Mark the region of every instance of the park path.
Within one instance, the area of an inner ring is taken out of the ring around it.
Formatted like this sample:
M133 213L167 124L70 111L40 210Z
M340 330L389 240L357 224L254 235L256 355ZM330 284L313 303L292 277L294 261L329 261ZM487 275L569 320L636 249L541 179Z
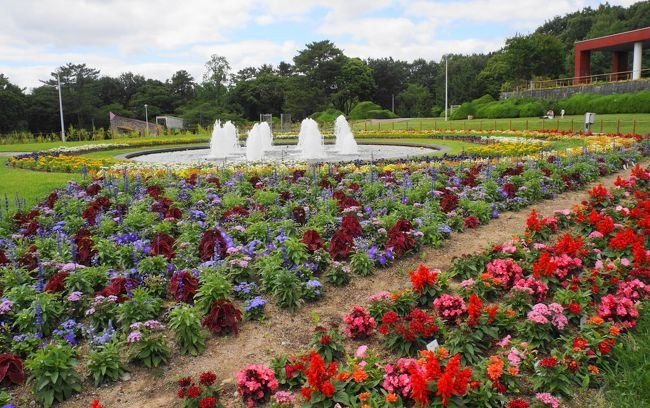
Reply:
M587 190L600 183L611 188L618 175L627 176L630 170L623 170L591 184L581 191L567 192L518 212L506 212L488 224L462 233L455 233L438 249L425 247L420 253L399 261L389 269L377 269L373 276L366 278L354 277L348 286L341 288L327 288L324 299L317 303L304 306L295 313L279 310L272 305L268 306L266 321L242 324L240 335L209 339L206 353L197 357L175 356L169 366L157 370L133 369L131 379L98 389L88 385L89 391L64 403L63 407L86 408L92 399L97 398L107 407L119 407L168 408L177 407L179 402L175 394L177 389L175 381L182 376L195 375L211 369L225 382L222 402L228 407L241 407L241 401L236 397L233 377L237 370L250 363L269 363L271 359L283 353L295 353L306 348L312 333L314 315L318 315L323 325L336 325L341 323L343 314L348 312L354 305L367 305L368 296L382 290L398 290L408 286L408 272L422 263L429 267L444 270L449 268L454 257L479 252L491 243L501 243L522 232L531 209L535 209L540 216L552 215L555 210L570 208L588 198ZM645 160L641 165L648 165L650 160ZM369 344L377 344L375 339Z

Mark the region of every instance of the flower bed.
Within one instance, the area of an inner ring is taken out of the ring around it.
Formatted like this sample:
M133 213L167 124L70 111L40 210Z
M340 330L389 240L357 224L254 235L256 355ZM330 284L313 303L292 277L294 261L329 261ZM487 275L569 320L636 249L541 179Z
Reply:
M204 351L207 334L236 334L243 320L263 319L267 299L290 311L322 297L327 286L345 286L354 275L366 275L418 250L421 245L439 245L450 233L486 223L503 210L516 209L565 190L577 188L640 158L646 143L610 153L517 162L446 164L438 160L369 166L342 165L310 169L295 168L285 172L246 172L223 169L204 176L191 171L184 179L170 173L158 178L110 176L81 185L70 183L66 189L55 192L30 212L20 212L0 220L0 285L2 289L0 347L14 356L5 363L17 371L25 358L37 400L47 407L80 390L76 353L83 349L82 359L97 384L118 380L129 367L118 358L123 350L131 364L154 368L168 363L174 351L195 355ZM414 353L445 326L458 327L470 312L474 322L491 321L484 324L486 336L494 335L493 319L507 325L513 315L482 314L483 300L450 293L444 298L436 285L445 280L424 271L417 275L418 295L405 293L385 306L400 305L386 322L384 314L371 316L390 349L405 355ZM545 283L528 282L514 265L493 264L488 277L477 284L486 296L495 296L511 285L538 291ZM549 253L537 281L571 275L581 267L572 259L584 256L576 252ZM250 402L268 400L275 384L265 370L254 368L242 378L254 378L265 390L262 394L242 392ZM359 310L350 318L356 324L349 334L356 337L370 336L374 331L373 320ZM319 352L333 358L341 354L335 333L325 342L320 335ZM438 356L442 372L455 379L460 369L458 360ZM331 389L316 367L312 393L330 394ZM599 190L598 205L606 205L617 197ZM628 233L615 239L621 248L636 239ZM610 311L620 305L610 302L608 319L621 319ZM421 306L435 310L409 309L422 296ZM556 315L551 316L553 330L559 330ZM540 221L540 237L550 222ZM460 348L467 336L457 335ZM638 292L635 285L620 290ZM546 332L536 330L541 341Z
M648 250L647 223L650 218L650 170L636 166L628 179L618 179L612 192L598 186L590 192L591 199L572 210L558 211L555 216L540 220L533 211L523 235L479 254L456 259L451 269L444 273L421 267L410 275L413 290L371 296L369 308L371 317L361 320L345 317L349 332L353 332L362 322L374 317L380 322L379 335L385 347L397 354L394 359L384 360L361 344L356 353L329 360L316 350L292 356L280 356L271 363L282 386L300 394L305 406L322 407L335 405L368 407L413 406L506 406L510 408L539 407L560 407L563 399L570 399L577 389L598 388L602 385L601 369L609 363L612 348L617 346L620 333L634 328L639 311L650 296L650 254ZM354 306L352 314L357 317L368 313L362 306ZM452 291L445 278L463 282ZM437 294L432 303L427 294L437 286ZM416 308L424 296L426 308ZM550 233L558 233L560 227L563 231L551 240Z

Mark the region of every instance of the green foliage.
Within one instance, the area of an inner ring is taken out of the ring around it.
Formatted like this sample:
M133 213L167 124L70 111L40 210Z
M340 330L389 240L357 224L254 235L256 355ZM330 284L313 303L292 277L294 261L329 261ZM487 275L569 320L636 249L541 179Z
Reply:
M642 91L636 93L614 94L610 95L588 94L576 94L569 98L558 103L559 107L566 110L566 114L572 115L575 114L580 115L586 112L593 112L601 114L632 113L650 113L650 91Z
M335 121L337 117L344 114L340 110L333 108L329 108L320 112L316 112L311 115L311 118L318 122L321 126L326 125L332 125Z
M174 331L178 345L182 354L188 354L196 356L202 353L205 349L205 343L206 335L201 325L201 316L200 312L197 308L186 305L182 305L173 309L170 313L169 320L169 327Z
M302 302L302 287L299 279L293 272L286 270L279 270L274 278L272 292L279 306L293 311L299 307Z
M167 345L164 337L161 332L145 332L141 339L132 344L129 354L129 361L136 362L144 364L148 368L157 367L162 364L163 365L167 364L171 355L171 351Z
M352 272L360 276L370 276L373 272L372 268L373 262L365 251L358 251L351 256L350 263L350 267Z
M197 308L203 313L207 313L214 302L221 299L227 299L232 290L232 286L230 282L222 273L216 272L213 270L206 270L201 273L200 279L201 284L194 298Z
M87 356L87 367L96 387L107 382L114 382L121 378L127 371L121 359L119 342L111 342L99 348L90 351Z
M398 117L391 112L370 101L363 101L358 103L353 107L348 116L349 120L372 119L389 118L393 118Z
M136 322L143 322L149 320L154 319L159 315L162 308L162 301L160 298L152 296L146 289L142 288L133 288L131 298L118 306L118 320L124 329Z
M31 383L35 399L46 408L50 407L55 403L63 402L72 396L72 395L81 391L81 378L74 368L77 366L76 353L70 346L62 344L51 344L35 352L25 363L30 373L28 382Z

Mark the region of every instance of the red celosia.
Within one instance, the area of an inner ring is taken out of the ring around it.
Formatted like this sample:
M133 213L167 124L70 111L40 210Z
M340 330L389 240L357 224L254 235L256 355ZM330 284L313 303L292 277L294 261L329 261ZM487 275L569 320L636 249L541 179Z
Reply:
M329 252L332 258L336 260L345 260L351 255L354 243L353 238L348 232L340 228L332 237L330 243L330 247Z
M386 249L390 248L396 257L400 257L407 251L415 247L416 243L415 239L410 234L413 228L410 222L400 218L388 232L388 238L385 245Z
M420 263L418 270L409 272L410 280L412 285L415 292L420 294L428 288L436 284L439 273L439 271L435 270L431 270Z
M642 241L637 236L633 230L629 229L625 229L618 232L616 234L609 242L609 247L613 249L622 251L633 245L637 242Z
M362 235L362 229L361 225L356 216L352 215L346 215L342 220L341 229L346 231L350 236L355 237Z
M480 318L483 306L483 303L479 297L475 294L471 294L469 297L467 310L469 318L467 322L469 326L474 326L478 323L478 319Z
M437 387L437 391L436 395L440 396L442 400L443 406L447 406L450 397L454 395L462 396L466 393L468 383L471 378L471 371L468 367L459 371L460 363L460 355L456 353L448 362L441 376L438 380Z
M428 389L428 383L421 369L415 365L409 366L409 373L411 384L411 397L421 408L429 404Z
M527 230L535 232L539 232L542 228L541 223L537 216L535 209L533 209L530 214L527 220Z
M302 242L306 247L308 251L313 252L322 248L323 244L322 240L319 234L316 230L311 229L304 232Z

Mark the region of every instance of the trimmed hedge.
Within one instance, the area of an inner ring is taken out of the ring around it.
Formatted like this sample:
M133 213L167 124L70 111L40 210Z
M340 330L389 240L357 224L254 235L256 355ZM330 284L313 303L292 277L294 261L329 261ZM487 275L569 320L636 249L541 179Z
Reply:
M464 103L452 113L451 120L465 120L469 114L478 119L510 118L523 117L541 117L549 110L553 110L557 115L563 108L566 115L581 115L587 112L594 112L600 114L635 113L650 113L650 91L643 91L636 93L606 95L592 94L577 94L567 99L558 101L521 99L512 99L496 101L489 95Z
M356 104L350 112L349 116L348 116L350 120L368 119L388 119L395 118L398 116L386 109L382 109L381 106L369 101L363 101Z

